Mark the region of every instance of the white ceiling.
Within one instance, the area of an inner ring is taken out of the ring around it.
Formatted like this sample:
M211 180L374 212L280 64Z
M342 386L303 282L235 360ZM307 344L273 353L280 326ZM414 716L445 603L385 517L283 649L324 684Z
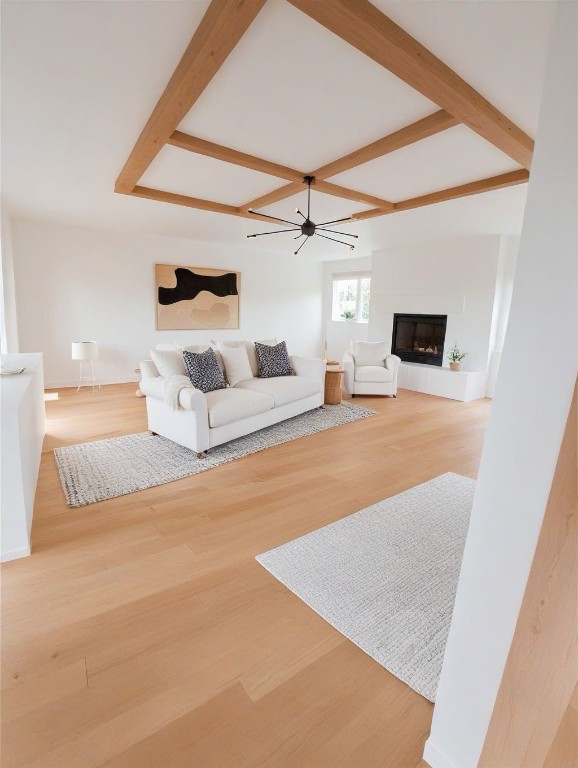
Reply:
M208 5L208 0L161 0L103 1L4 0L2 7L2 193L11 215L96 227L155 233L247 247L246 235L269 229L259 222L114 194L114 181ZM437 106L282 0L270 0L181 125L181 130L307 172L436 110ZM539 0L373 0L374 4L447 63L530 135L535 137L547 46L556 3ZM515 169L516 163L461 125L333 178L333 182L394 201ZM356 251L360 256L385 246L479 233L517 233L521 227L526 189L524 185L348 225L348 230L360 235ZM282 180L166 146L140 181L145 185L237 205L285 184ZM322 220L346 216L367 206L312 192L312 218ZM326 259L352 256L348 249L315 239L302 250L303 257ZM285 252L296 245L287 234L249 241L252 247ZM295 207L305 205L305 192L266 209L269 213L293 220Z

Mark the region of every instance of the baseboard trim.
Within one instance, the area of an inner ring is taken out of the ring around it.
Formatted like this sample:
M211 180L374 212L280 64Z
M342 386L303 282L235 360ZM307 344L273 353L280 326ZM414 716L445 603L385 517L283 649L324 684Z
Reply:
M140 381L141 377L138 375L98 379L95 380L95 387L114 384L129 383L135 383ZM70 379L66 380L62 380L47 382L44 385L45 389L76 388L78 387L78 379ZM84 384L81 388L81 390L91 389L92 385L88 384Z
M423 759L432 768L458 768L439 748L432 743L431 738L428 738L425 744Z
M15 550L5 551L0 554L0 562L6 562L24 557L31 556L31 550L30 546L26 546Z

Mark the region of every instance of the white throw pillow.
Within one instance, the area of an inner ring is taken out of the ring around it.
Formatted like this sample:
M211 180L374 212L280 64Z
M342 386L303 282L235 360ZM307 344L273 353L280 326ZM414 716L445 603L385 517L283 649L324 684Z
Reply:
M223 348L233 348L244 347L246 350L253 377L258 377L258 365L255 351L254 342L242 340L231 340L218 343L218 348L221 352ZM260 343L272 346L277 344L276 338L272 340L265 340L260 342ZM212 343L215 344L214 340Z
M159 349L150 351L151 357L161 377L168 377L174 375L186 375L186 371L182 356L182 352L178 351L158 350Z
M252 379L253 375L248 356L246 346L230 347L223 346L220 351L225 367L227 381L232 388L240 382Z
M359 366L376 365L384 365L385 358L388 353L386 343L381 341L377 342L351 341L351 351L355 361L355 365Z

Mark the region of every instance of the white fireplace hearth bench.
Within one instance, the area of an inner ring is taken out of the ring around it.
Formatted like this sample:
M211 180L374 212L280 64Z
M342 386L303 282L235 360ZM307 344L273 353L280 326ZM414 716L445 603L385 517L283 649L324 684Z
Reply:
M172 350L151 350L152 359L140 363L141 376L140 391L145 395L149 430L154 434L163 436L195 452L200 458L211 448L322 406L324 399L325 364L323 360L292 355L288 358L294 374L268 377L260 377L254 342L223 342L214 350L222 370L230 382L226 387L204 392L190 384L173 390L173 402L166 400L169 381L186 384L183 351L198 353L206 352L210 345L198 345ZM238 358L230 362L232 355L243 354L240 368ZM261 342L273 346L275 341Z

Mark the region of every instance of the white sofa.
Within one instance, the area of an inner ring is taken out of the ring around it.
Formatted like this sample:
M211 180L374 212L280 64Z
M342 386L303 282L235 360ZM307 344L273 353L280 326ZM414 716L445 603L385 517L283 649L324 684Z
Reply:
M289 358L296 375L267 378L253 377L226 388L205 393L192 387L183 388L179 393L179 407L175 411L165 400L163 394L163 378L151 359L140 363L141 376L140 391L145 395L149 430L192 450L201 457L208 449L321 406L324 399L325 362L320 359L293 356Z
M344 376L344 390L353 397L357 395L368 395L397 396L397 387L398 371L401 360L398 356L387 353L385 342L351 342L351 349L345 352L343 360Z

